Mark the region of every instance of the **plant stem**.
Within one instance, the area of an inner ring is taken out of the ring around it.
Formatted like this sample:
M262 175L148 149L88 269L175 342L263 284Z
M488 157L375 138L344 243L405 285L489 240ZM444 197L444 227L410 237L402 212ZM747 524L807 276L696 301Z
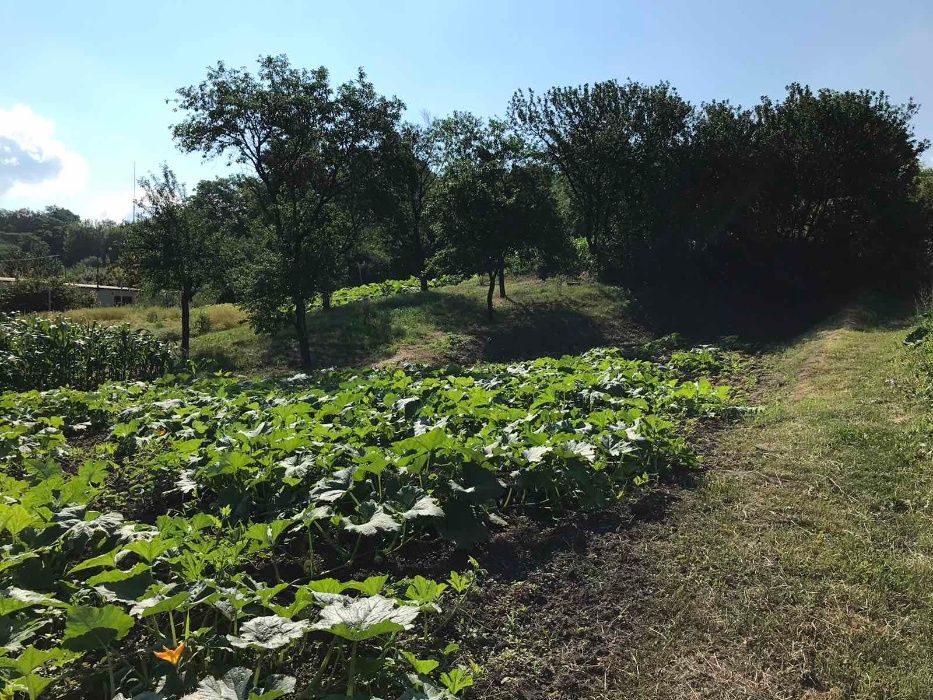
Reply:
M116 690L115 681L112 662L111 655L109 647L106 652L106 661L107 665L110 688L110 693L111 697L116 695Z
M323 660L311 682L311 688L315 688L318 686L329 663L332 652L336 642L336 637L332 636Z
M358 641L353 641L351 651L351 657L348 666L348 682L346 695L351 698L355 693L356 671L356 662Z
M175 625L172 611L170 610L168 611L170 624L171 637L173 648L175 648L178 646Z

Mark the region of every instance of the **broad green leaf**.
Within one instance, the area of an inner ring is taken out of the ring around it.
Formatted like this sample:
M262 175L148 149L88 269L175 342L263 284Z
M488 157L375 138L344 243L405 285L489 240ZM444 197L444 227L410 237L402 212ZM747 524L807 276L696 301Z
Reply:
M28 673L13 680L12 684L14 688L26 693L31 700L36 700L47 686L53 682L54 678L47 677L32 673Z
M399 606L395 601L379 595L353 600L338 600L322 609L320 619L314 624L313 629L326 631L351 641L360 641L385 634L402 631L410 628L419 611L413 606Z
M117 564L116 562L117 556L122 549L116 548L108 552L83 561L71 568L68 574L73 574L77 572L89 569L102 567L109 568L115 568Z
M0 619L0 651L15 653L23 649L24 644L35 638L38 633L52 621L47 618L25 619L18 616L5 616Z
M115 606L107 605L102 607L76 606L69 608L62 644L64 648L73 651L86 651L106 648L126 636L134 623L133 618Z
M435 602L447 588L446 584L427 579L423 576L417 575L412 579L412 583L407 587L405 595L408 599L421 604L427 604Z
M123 550L135 553L150 564L162 554L176 546L178 543L171 539L166 540L158 536L150 539L141 539L130 543L125 546Z
M366 536L371 536L381 532L393 532L399 530L401 526L392 516L385 512L382 506L366 500L360 507L359 515L345 518L343 522L343 527L352 532Z
M313 501L329 503L339 500L342 497L349 491L353 484L356 467L348 467L333 473L329 476L322 479L314 485L310 492L309 496Z
M408 509L400 514L404 520L410 520L421 517L444 517L444 512L437 500L430 496L425 496L421 498Z
M31 645L24 648L13 664L13 668L23 675L29 674L47 664L59 667L72 662L80 657L79 653L72 652L59 648L54 648L46 650L40 650Z
M69 605L47 595L14 587L0 590L0 617L30 607L48 607L67 608Z
M0 503L0 531L7 531L12 537L17 537L26 529L41 524L42 520L31 513L25 508L18 504L6 504Z
M39 558L39 554L33 551L25 551L15 555L5 556L0 562L0 573L12 569L29 560Z
M539 446L535 446L524 450L523 455L527 462L534 464L542 461L545 456L552 451L552 447L545 445L541 445Z
M409 663L419 675L426 675L430 673L438 667L439 663L438 661L431 659L418 659L413 653L406 651L402 651L401 654Z
M373 596L379 594L383 589L388 579L385 574L380 576L371 576L361 582L357 581L351 581L346 583L345 588L354 589L367 596Z
M440 679L442 683L451 693L455 694L464 689L473 685L473 678L471 674L459 668L455 668L448 672L441 674Z
M222 678L209 677L200 681L197 689L193 692L183 696L181 700L248 700L249 687L252 679L252 673L249 669L241 667L235 667L226 672Z
M312 627L307 620L291 620L275 615L252 618L239 627L239 636L227 635L227 639L234 646L240 648L276 649L287 645L303 636Z
M182 591L169 596L155 596L140 601L130 609L130 614L144 619L162 613L176 610L182 607L188 600L190 594L186 591Z
M294 692L296 683L296 679L290 676L277 674L269 676L262 681L258 690L251 691L247 700L274 700Z

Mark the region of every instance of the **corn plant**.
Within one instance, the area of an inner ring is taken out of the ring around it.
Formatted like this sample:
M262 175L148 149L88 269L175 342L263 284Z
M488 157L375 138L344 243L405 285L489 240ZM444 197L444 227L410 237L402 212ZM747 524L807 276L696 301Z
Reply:
M84 324L62 318L24 317L0 316L0 390L45 389L60 386L89 389L108 381L145 380L160 376L176 368L178 362L171 347L158 341L146 332L134 330L126 325L108 327L95 324Z

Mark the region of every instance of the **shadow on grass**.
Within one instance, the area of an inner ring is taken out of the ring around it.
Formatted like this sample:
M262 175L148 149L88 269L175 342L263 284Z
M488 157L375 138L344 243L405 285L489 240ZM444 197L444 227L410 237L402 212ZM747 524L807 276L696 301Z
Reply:
M587 288L585 297L571 285L556 291L532 283L515 285L506 299L497 298L493 318L487 316L484 292L467 284L456 289L405 294L374 301L353 304L316 314L308 319L314 360L322 365L363 364L391 357L402 344L421 349L425 360L455 361L464 364L481 361L505 361L580 352L596 346L616 344L643 337L644 333L631 322L626 311L629 299L623 290L606 287ZM420 359L416 351L412 359Z
M778 350L846 310L845 323L860 330L905 328L914 318L917 306L913 298L881 293L797 299L756 299L753 295L695 288L684 293L668 288L643 289L634 303L625 289L604 285L516 279L509 286L507 299L496 298L494 318L487 318L484 288L471 281L455 287L364 301L308 315L312 359L315 367L367 365L385 360L469 364L484 361L508 361L578 353L594 347L635 343L676 332L689 344L710 343L754 351ZM195 338L192 357L206 368L238 371L289 372L299 367L297 347L291 327L272 337L257 336L245 325Z
M715 343L732 347L757 351L778 350L794 343L807 333L837 318L851 327L860 330L889 330L908 327L916 312L916 301L910 293L898 294L872 291L843 294L828 294L794 298L770 298L743 291L695 288L688 291L674 291L670 289L647 289L640 292L634 313L637 320L658 336L676 332L685 337L690 344Z
M493 319L487 317L484 289L468 281L459 287L407 294L351 304L310 314L307 320L313 367L366 365L391 358L406 361L469 364L482 361L505 361L580 352L596 346L617 344L647 337L628 319L628 294L620 288L590 285L568 285L516 279L506 299L497 298ZM245 325L193 339L192 357L206 369L275 373L293 371L300 365L293 331L289 326L273 336L256 335Z

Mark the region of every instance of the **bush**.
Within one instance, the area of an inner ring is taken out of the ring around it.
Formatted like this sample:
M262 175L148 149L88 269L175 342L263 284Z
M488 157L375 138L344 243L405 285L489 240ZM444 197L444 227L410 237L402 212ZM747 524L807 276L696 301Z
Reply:
M90 390L109 380L146 380L156 378L178 367L178 361L170 346L155 339L148 333L131 329L128 325L106 327L96 324L85 324L67 320L36 317L0 317L0 390L17 390L44 389L61 386Z
M96 299L93 294L83 289L68 284L65 278L30 278L0 285L0 312L13 312L62 311L96 305Z
M198 335L202 335L209 332L212 327L211 318L203 311L196 313L195 320L195 333Z

